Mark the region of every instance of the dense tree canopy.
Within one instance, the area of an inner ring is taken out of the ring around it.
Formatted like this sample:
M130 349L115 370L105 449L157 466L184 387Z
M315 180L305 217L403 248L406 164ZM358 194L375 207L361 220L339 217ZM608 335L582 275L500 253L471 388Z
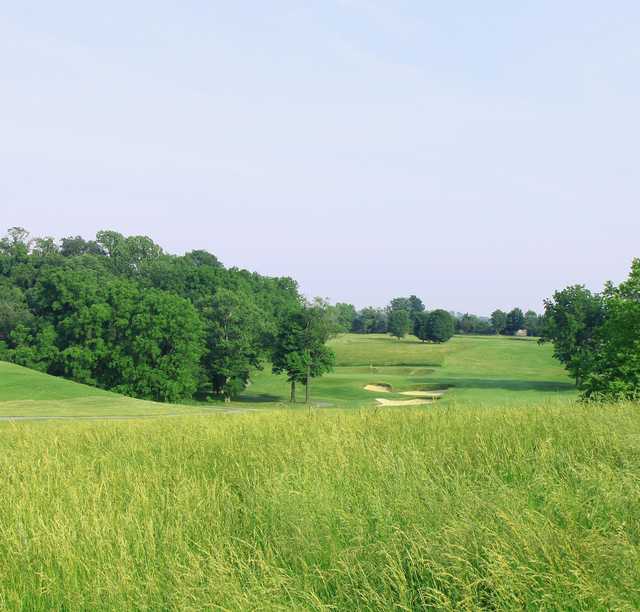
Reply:
M346 333L352 331L357 316L357 312L355 308L352 304L344 303L336 303L335 306L330 307L329 315L334 319L336 330L339 332Z
M388 315L388 330L391 335L396 337L401 338L408 334L411 329L411 322L410 313L404 309L399 309L395 310L391 310Z
M291 386L291 401L296 402L296 383L301 383L305 385L306 396L305 401L309 404L311 379L319 376L332 370L335 360L335 356L332 350L325 344L335 331L334 323L331 318L330 311L326 304L320 301L310 304L306 304L294 311L283 321L275 341L272 357L272 369L274 373L285 373Z
M356 333L386 333L388 328L388 314L386 310L372 307L366 307L359 312L354 320L352 327L352 331Z
M583 286L576 285L554 293L553 297L545 301L545 323L542 335L542 341L552 341L554 346L554 356L565 365L569 373L580 387L585 377L592 368L592 362L598 342L598 331L604 321L604 305L602 296L593 293Z
M502 334L506 328L507 320L507 316L505 312L497 308L491 315L491 324L495 334Z
M433 342L440 343L448 341L454 334L455 330L454 319L450 313L440 308L429 313L426 320L425 331L426 339Z
M628 279L618 286L608 283L601 294L594 294L583 286L572 286L555 293L551 299L545 301L545 315L541 340L553 342L555 355L565 366L586 398L640 399L640 260L635 259Z
M302 307L296 283L289 278L269 278L242 270L224 268L215 256L205 251L194 251L183 256L168 255L147 236L125 236L113 231L100 231L92 241L79 236L64 238L59 243L50 238L30 238L27 230L12 227L0 242L0 355L5 359L49 373L139 397L165 401L217 395L228 399L245 388L251 372L267 359L287 317Z
M518 331L524 327L524 323L525 321L523 311L519 308L515 308L507 314L506 321L505 332L509 335L514 335Z

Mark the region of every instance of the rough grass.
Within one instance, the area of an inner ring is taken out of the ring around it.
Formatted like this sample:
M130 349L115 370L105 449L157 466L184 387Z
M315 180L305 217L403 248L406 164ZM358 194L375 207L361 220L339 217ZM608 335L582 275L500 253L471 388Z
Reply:
M228 610L552 609L557 610L638 609L640 605L640 424L637 405L589 406L547 404L532 408L446 408L436 404L428 410L319 411L310 415L294 412L122 422L0 424L0 608L31 610L219 609Z

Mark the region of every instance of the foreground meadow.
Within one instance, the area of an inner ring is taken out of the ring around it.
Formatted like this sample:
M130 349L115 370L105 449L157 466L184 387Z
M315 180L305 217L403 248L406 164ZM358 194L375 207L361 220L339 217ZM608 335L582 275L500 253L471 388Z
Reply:
M558 610L633 609L640 608L640 422L637 405L585 406L564 403L522 408L444 408L357 411L269 412L263 414L199 416L148 421L0 424L0 608L32 610L218 609L225 610L554 609Z

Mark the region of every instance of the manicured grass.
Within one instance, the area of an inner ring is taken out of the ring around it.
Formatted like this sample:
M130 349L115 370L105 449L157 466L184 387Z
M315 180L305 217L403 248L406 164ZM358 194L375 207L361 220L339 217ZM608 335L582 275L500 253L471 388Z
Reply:
M637 405L587 406L564 403L537 407L412 409L296 412L118 422L0 424L0 608L30 610L204 610L404 610L427 609L456 610L634 610L640 608L640 422Z
M75 383L58 377L54 377L9 363L0 361L0 400L5 401L30 399L31 400L66 400L84 398L108 398L113 399L119 396L100 389Z
M84 416L148 416L172 414L199 414L205 412L205 408L199 407L170 405L133 399L31 370L12 364L0 361L0 417L15 416L34 416L38 417L51 416L73 417Z
M447 394L439 401L450 405L470 404L477 405L535 405L541 401L554 400L572 401L576 396L575 387L561 366L552 356L552 346L546 345L540 346L534 339L485 336L457 336L442 345L423 343L413 337L398 340L385 335L365 335L345 334L330 342L337 356L337 366L334 372L312 381L312 397L313 401L346 407L373 406L377 395L363 389L369 383L389 383L395 391L404 391L420 388L448 388ZM286 402L289 390L285 377L272 375L268 366L263 371L255 374L252 385L243 397L245 401L254 403L260 401ZM391 394L386 397L409 398Z
M398 339L386 334L343 334L329 342L336 353L336 366L367 366L371 365L386 366L415 366L419 365L428 366L441 365L449 347L445 344L440 345L427 343L423 343L413 336L408 336L402 339Z

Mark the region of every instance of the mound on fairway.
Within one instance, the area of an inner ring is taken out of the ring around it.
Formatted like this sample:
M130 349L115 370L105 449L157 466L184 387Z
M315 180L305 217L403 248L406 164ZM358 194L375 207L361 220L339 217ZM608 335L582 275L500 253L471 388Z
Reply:
M15 417L82 417L105 416L148 416L174 414L202 413L204 411L193 407L168 405L126 397L96 388L49 375L9 363L0 361L0 418Z

